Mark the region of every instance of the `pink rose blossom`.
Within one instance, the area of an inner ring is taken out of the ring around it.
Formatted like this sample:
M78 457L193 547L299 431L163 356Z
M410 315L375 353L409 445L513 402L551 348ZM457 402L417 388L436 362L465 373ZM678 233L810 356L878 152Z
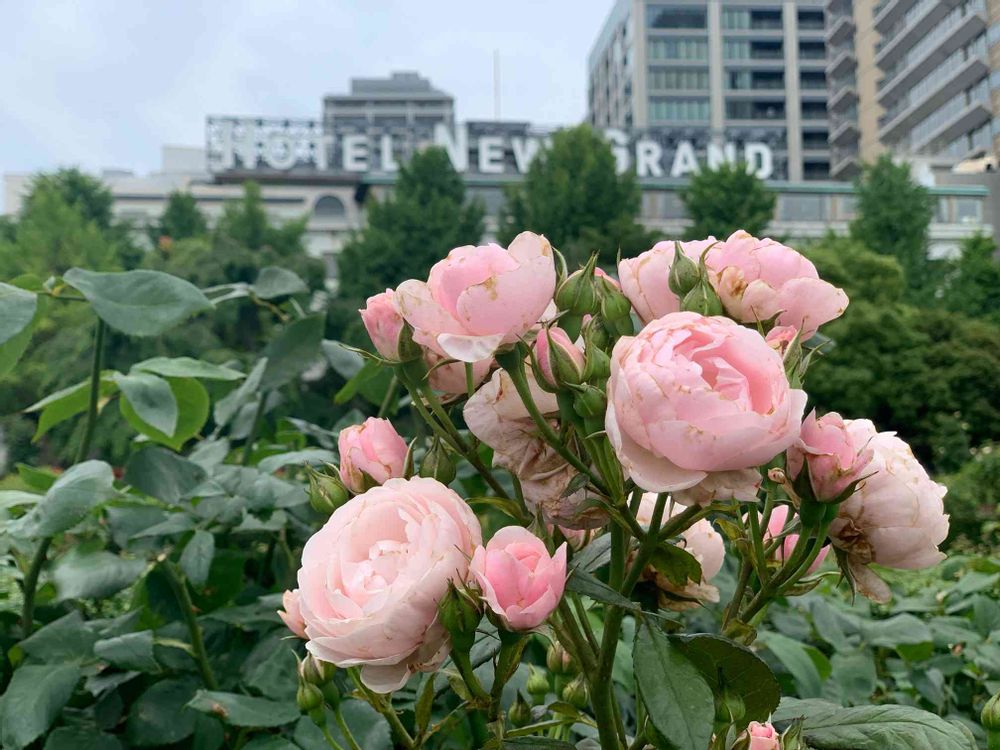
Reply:
M712 283L728 314L740 322L751 323L769 320L777 316L777 323L800 329L803 340L811 337L821 325L842 315L848 304L848 298L842 290L820 279L814 265L798 252L769 238L758 239L741 230L711 248L706 257L706 265L711 271Z
M832 412L817 418L815 410L804 419L799 440L787 450L787 465L789 476L796 478L805 465L808 469L812 489L816 500L831 501L837 499L850 485L863 477L865 469L872 460L873 450L866 442L858 444L849 431L845 422L838 413Z
M798 436L807 394L790 387L779 355L768 346L760 334L725 318L685 312L669 314L648 324L637 336L620 338L613 350L608 388L608 406L605 423L608 437L625 470L642 489L657 492L683 490L699 484L712 472L747 469L766 463L793 443Z
M451 360L425 347L424 352L424 362L428 369L428 381L432 389L444 394L446 399L467 394L467 384L465 363ZM494 363L494 359L490 358L472 363L474 387L478 387L488 376Z
M551 557L543 541L522 526L509 526L499 530L485 547L479 547L475 552L470 565L470 572L478 583L485 600L493 612L501 618L507 628L513 630L530 630L540 626L556 608L562 596L567 576L566 547L564 542Z
M839 506L839 513L828 531L833 544L847 552L849 567L861 592L876 601L887 601L891 595L887 586L866 566L871 563L899 569L918 569L933 566L946 556L937 549L947 536L949 528L948 516L944 511L943 498L947 491L945 486L931 480L922 466L918 463L908 445L890 432L878 433L870 420L845 420L853 445L868 445L874 455L862 473L869 476L853 494Z
M538 430L506 371L498 370L467 402L464 408L464 417L469 430L494 451L493 465L509 470L519 478L528 508L533 512L540 508L548 521L572 528L591 528L605 523L605 515L598 508L585 508L586 494L582 489L564 497L563 492L578 471L571 466L538 435ZM548 417L558 414L558 403L555 395L540 389L529 367L527 377L533 399L542 414Z
M646 324L669 313L681 311L681 300L669 289L668 280L675 253L675 246L679 246L682 253L697 264L705 250L717 242L713 236L707 239L687 242L676 242L672 240L660 241L650 249L633 258L624 259L619 262L618 271L622 291L632 304L641 321Z
M773 508L764 537L765 542L769 541L778 537L784 529L788 520L789 506L785 505L779 505ZM781 546L777 549L776 558L783 563L789 559L799 539L799 534L789 534L783 538ZM817 571L828 554L830 549L829 545L825 545L805 573L809 575Z
M340 477L346 487L355 493L364 492L371 483L383 484L390 478L403 476L408 448L406 443L387 419L369 418L363 423L343 429L339 434L338 443L340 458Z
M283 610L278 611L279 616L288 628L293 633L299 638L306 639L305 627L300 610L300 599L298 589L294 590L286 590L282 596L282 602Z
M788 350L792 343L798 335L798 329L792 326L783 326L779 325L772 328L765 337L766 342L780 354L784 360Z
M780 750L780 736L776 729L769 723L750 722L747 730L747 734L750 740L747 750Z
M447 632L438 619L438 602L447 593L449 582L461 584L467 580L468 561L482 540L479 521L466 503L453 491L433 479L417 477L407 480L395 478L354 498L336 510L323 527L306 542L298 575L301 611L308 640L307 649L317 658L341 667L362 666L361 679L370 689L384 694L400 688L415 671L435 671L451 650Z
M393 290L387 289L386 291L368 298L364 309L359 311L364 325L375 348L386 359L392 361L400 361L402 357L400 351L401 336L405 323L399 310Z
M695 505L707 505L716 500L735 500L743 502L754 502L763 479L758 469L753 468L729 471L711 472L697 484L689 488L674 491L671 496L676 502L686 506Z
M582 381L585 367L584 353L569 337L564 330L555 325L538 332L534 346L535 358L541 371L541 376L549 386L556 387L563 382L578 384Z
M556 280L552 248L545 237L524 231L515 238L507 251L495 244L459 247L451 251L447 257L433 266L427 282L407 280L397 288L396 297L403 316L413 327L415 341L451 358L464 362L477 362L491 357L501 345L515 342L536 324L553 298Z

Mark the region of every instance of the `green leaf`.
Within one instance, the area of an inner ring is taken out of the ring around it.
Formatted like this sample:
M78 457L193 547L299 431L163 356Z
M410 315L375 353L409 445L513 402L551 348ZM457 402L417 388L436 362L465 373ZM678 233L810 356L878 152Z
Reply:
M243 750L301 750L298 746L283 737L274 735L265 735L256 737L243 746Z
M153 336L161 334L196 313L213 308L212 304L202 292L187 281L159 271L140 270L112 273L101 273L73 267L63 277L66 282L77 289L89 300L98 316L111 327L132 336Z
M290 723L299 718L300 712L294 702L280 702L228 692L199 690L187 705L194 710L216 717L233 726L244 727L274 727Z
M831 658L832 674L832 680L837 685L842 701L853 704L869 702L877 686L877 672L875 660L870 652L855 650L846 652L834 652Z
M517 750L574 750L575 745L564 741L550 738L533 736L527 736L523 737L518 737L508 738L503 741L502 747L506 749Z
M317 315L297 320L290 324L274 339L269 343L264 352L267 362L261 381L261 391L269 391L281 387L292 380L314 363L319 356L324 327L324 317Z
M200 684L193 676L157 681L133 703L128 718L126 729L129 744L133 746L162 746L176 743L190 736L193 732L198 714L186 707Z
M189 581L196 586L202 586L208 578L215 549L214 535L204 530L197 530L184 548L179 563Z
M66 530L81 522L95 506L115 495L111 466L101 461L91 460L73 466L59 477L46 493L45 499L17 521L9 525L12 533L33 537L46 537Z
M94 653L100 658L122 669L143 672L150 672L158 670L159 666L154 657L154 634L150 629L101 640L94 644Z
M0 745L7 750L20 750L30 744L48 730L71 696L80 677L80 669L74 665L24 665L15 671L5 692L0 710Z
M587 596L602 603L611 604L636 612L641 611L639 605L631 600L624 597L618 592L589 573L577 568L572 573L566 582L566 590Z
M364 366L366 361L364 357L341 342L333 340L323 340L321 346L322 353L334 371L344 379L349 380L359 373Z
M155 357L133 365L131 370L147 372L166 377L189 377L212 380L233 381L243 379L245 374L237 370L188 357L169 358L165 357Z
M47 738L43 750L121 750L122 746L119 740L113 736L96 730L83 727L59 727L50 733Z
M744 703L746 711L740 726L744 726L750 721L765 722L778 705L781 697L779 684L767 664L749 649L721 636L699 634L687 637L675 637L671 640L679 646L686 657L697 667L717 697L725 690L740 696Z
M704 750L711 742L715 711L712 691L699 670L661 630L654 628L648 620L644 620L637 629L633 651L635 677L651 721L661 735L669 741L672 750Z
M90 381L88 380L60 390L44 398L25 409L26 413L41 411L38 424L32 441L36 442L53 427L87 410L89 403ZM112 378L117 374L112 371L105 371L101 377L99 393L102 400L114 394L118 389ZM100 412L102 402L100 400L97 406Z
M289 270L274 266L266 266L261 269L256 280L252 286L253 293L260 299L269 300L277 297L307 292L308 288L304 281L296 274Z
M244 684L253 691L267 698L280 701L294 701L298 682L297 677L297 658L289 640L267 639L258 644L246 659L243 665Z
M91 659L93 646L98 638L87 627L81 614L77 611L73 612L47 624L19 643L19 647L28 655L35 659L51 664L67 663L74 664Z
M135 488L148 495L170 504L176 504L188 496L190 492L203 482L206 476L205 470L197 464L164 448L152 446L131 455L125 469L124 480Z
M344 700L341 705L342 713L346 723L360 746L366 750L390 750L394 747L389 726L385 719L373 708L368 703L358 700ZM337 726L333 725L330 730L334 737L345 748L349 746L347 741Z
M332 463L336 461L336 454L329 450L318 448L310 448L297 451L293 451L272 455L265 458L258 463L259 470L266 473L272 473L288 465L316 465L326 463Z
M900 645L915 645L932 642L933 638L930 628L922 621L913 615L904 613L884 620L868 621L863 622L861 628L862 638L871 645L889 648L895 648Z
M821 695L823 679L817 666L810 654L806 645L778 633L768 632L762 632L759 637L761 642L768 648L793 677L799 689L799 694L811 698Z
M10 372L23 354L31 340L33 329L42 315L44 306L40 304L37 295L14 286L0 283L0 378Z
M267 358L261 358L255 365L244 381L240 386L217 402L214 409L214 420L219 427L225 426L239 412L242 407L256 399L263 375L267 365Z
M689 581L702 582L702 572L700 563L688 552L680 547L672 545L663 545L655 550L651 563L656 570L663 575L674 585L682 587Z
M167 436L172 436L177 426L178 416L178 405L168 381L150 373L138 372L133 374L116 376L116 382L131 410L140 420Z
M105 550L86 552L74 548L56 562L52 574L52 578L56 587L56 602L79 599L101 599L106 598L131 585L140 577L146 566L145 560L124 558Z
M379 376L386 369L375 360L366 360L359 371L348 380L334 396L334 402L339 405L345 403L355 396L366 383Z
M810 747L816 750L934 750L976 750L975 742L959 727L934 714L908 706L888 705L845 708L819 700L801 700L785 698L773 718L781 723L803 717L803 735Z
M188 440L197 435L208 419L210 399L204 387L198 380L191 378L169 378L167 382L178 406L178 419L173 435L168 435L143 419L136 412L129 401L123 399L119 406L123 416L132 427L155 442L162 444L179 451Z
M570 565L574 569L578 568L588 573L594 573L610 561L611 534L605 534L595 538L581 550L573 555Z

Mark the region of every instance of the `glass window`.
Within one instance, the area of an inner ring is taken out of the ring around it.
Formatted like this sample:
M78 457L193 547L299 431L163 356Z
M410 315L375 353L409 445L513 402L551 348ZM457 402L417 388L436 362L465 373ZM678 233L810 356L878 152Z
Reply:
M856 196L850 195L840 195L837 200L838 206L838 214L837 218L841 220L851 220L856 216L857 200Z
M316 202L314 206L313 211L315 217L329 219L345 217L346 211L344 204L339 197L332 195L322 195Z
M799 54L800 58L809 60L824 59L826 55L826 48L824 42L820 41L799 41Z
M824 221L826 217L826 201L824 195L796 194L779 195L778 214L783 221Z
M674 29L707 29L706 12L705 7L677 6L648 6L647 19L650 28Z
M726 104L726 118L731 119L758 120L768 120L785 119L785 105L783 101L764 102L744 100L728 100Z
M686 90L703 90L709 88L709 73L707 69L699 68L650 68L649 87L653 89Z
M732 60L738 60L749 59L750 55L750 42L747 40L738 40L726 39L724 45L724 58Z
M801 102L801 115L804 120L826 119L827 115L826 102L807 102Z
M678 220L687 218L683 203L676 192L644 190L642 197L642 214L645 219L667 219Z
M802 144L804 149L825 149L828 144L828 133L825 129L818 131L806 131L802 133Z
M829 178L829 161L807 161L803 163L803 178L806 180L825 180Z
M954 201L955 223L961 223L974 224L981 223L982 219L982 202L980 198L956 197Z
M709 119L709 100L705 98L679 99L667 98L651 98L650 103L650 119L661 121L701 121Z
M725 29L731 29L738 30L750 28L750 13L748 9L738 8L724 8L722 12L722 27Z
M798 12L798 28L808 30L824 30L824 14L822 9L800 9Z
M708 43L706 39L688 38L650 38L649 43L649 58L655 60L673 59L680 60L708 60Z
M826 77L824 72L820 71L800 71L800 85L802 89L806 89L813 90L826 88Z

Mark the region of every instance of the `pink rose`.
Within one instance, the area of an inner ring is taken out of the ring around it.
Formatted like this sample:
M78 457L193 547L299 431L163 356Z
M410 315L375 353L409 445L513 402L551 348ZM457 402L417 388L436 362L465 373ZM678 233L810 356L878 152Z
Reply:
M535 358L541 371L540 375L548 385L554 388L564 383L578 384L582 382L585 366L585 358L583 353L562 329L557 326L553 326L539 332L535 340L534 348Z
M530 630L540 626L556 608L562 596L567 576L566 547L564 542L551 557L543 541L522 526L509 526L499 530L485 546L477 548L470 564L470 572L475 578L488 605L510 630Z
M624 259L619 262L618 271L622 290L645 325L667 314L681 311L681 300L669 289L668 280L675 253L675 246L679 246L682 253L697 264L703 252L717 242L713 236L703 240L684 242L676 242L672 240L660 241L649 250L633 258Z
M789 510L788 505L779 505L773 508L764 537L765 543L778 537L784 529L788 520ZM776 558L783 563L790 557L799 539L799 534L789 534L783 538L781 546L776 550ZM829 552L829 545L825 545L807 570L805 575L810 575L818 570Z
M399 361L403 358L400 351L401 337L405 323L399 311L393 290L387 289L386 291L368 298L364 309L359 310L364 325L375 348L386 359L392 361Z
M315 657L341 667L362 666L361 678L370 689L384 694L400 688L415 671L435 671L450 651L448 634L438 619L438 601L447 594L449 582L465 583L468 572L468 561L482 540L479 522L472 510L455 492L433 479L393 479L350 500L334 512L324 526L306 542L298 575L301 611L308 639L307 648Z
M705 317L691 312L671 313L648 324L637 336L621 338L613 348L606 423L607 435L623 467L639 486L654 493L687 489L705 480L709 472L741 470L764 464L791 445L798 436L807 394L790 387L779 355L768 346L760 334L723 317Z
M803 341L812 336L821 325L842 315L848 304L848 298L842 290L820 279L814 265L798 252L771 239L758 239L741 230L731 235L727 240L712 247L706 257L706 266L711 270L712 282L728 314L740 322L751 323L769 320L777 316L777 324L792 326L801 331Z
M446 399L467 395L467 384L465 363L452 361L428 348L424 348L424 362L428 369L428 381L432 389L444 394ZM474 387L478 387L489 374L494 362L493 358L478 361L472 364Z
M729 471L711 472L699 483L689 488L673 491L672 496L674 501L683 505L707 505L716 500L737 500L743 502L754 502L763 479L758 469L754 468Z
M852 495L839 506L839 512L829 531L832 543L847 552L849 567L862 593L876 601L887 601L891 595L887 586L866 566L871 563L899 569L918 569L933 566L946 556L937 549L949 532L948 516L944 511L943 498L947 491L945 486L931 480L906 443L890 432L878 433L870 420L846 420L847 430L854 445L868 445L874 455L862 473L869 476Z
M364 423L343 429L339 434L338 443L340 458L340 477L346 487L355 493L364 492L372 484L384 484L388 479L403 476L408 449L406 443L387 419L367 418Z
M798 329L792 326L779 326L774 327L766 334L765 338L766 342L780 354L784 360L788 350L792 343L798 335Z
M840 415L834 411L818 418L814 409L804 420L799 440L787 450L787 466L790 477L794 478L798 476L804 465L808 468L808 475L815 498L821 501L835 501L850 485L863 477L865 469L872 460L873 452L867 441L860 443L856 442Z
M780 750L780 736L776 729L769 723L750 722L747 730L747 734L750 740L747 750Z
M495 244L459 247L451 251L447 258L432 266L427 283L409 279L398 287L396 297L403 316L413 327L415 341L461 362L477 362L491 357L501 345L515 342L537 322L553 298L556 280L552 249L545 237L525 231L515 238L507 251Z
M519 478L528 509L534 512L540 507L546 520L572 528L591 528L605 523L605 515L598 508L585 508L586 494L582 489L564 497L564 491L578 471L571 466L538 435L538 429L520 398L507 371L499 370L464 404L464 419L470 431L494 451L493 465L506 469ZM543 416L552 417L558 414L558 403L555 395L540 389L529 367L526 371L533 399Z
M277 612L279 616L288 628L293 633L300 638L306 639L305 627L300 610L300 599L298 589L294 590L286 590L282 596L282 603L283 609Z

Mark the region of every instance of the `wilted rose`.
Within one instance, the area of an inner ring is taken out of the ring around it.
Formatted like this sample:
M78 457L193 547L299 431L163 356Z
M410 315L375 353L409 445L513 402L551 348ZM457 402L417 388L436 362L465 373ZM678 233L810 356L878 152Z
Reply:
M310 652L319 659L344 667L362 666L361 679L373 691L384 693L398 689L416 671L434 671L449 653L448 634L438 618L438 602L447 593L449 582L463 583L467 579L469 560L482 540L479 521L466 503L454 492L432 478L407 479L393 479L358 496L336 510L324 526L306 542L298 575L300 605Z
M339 434L338 443L340 458L340 476L345 486L355 493L363 492L372 484L384 484L388 479L403 476L407 452L407 445L388 419L368 418L364 423L343 429Z
M689 488L673 491L672 498L678 503L685 505L706 505L717 500L735 500L743 502L751 502L755 500L762 481L760 471L755 468L738 470L711 472L697 484Z

